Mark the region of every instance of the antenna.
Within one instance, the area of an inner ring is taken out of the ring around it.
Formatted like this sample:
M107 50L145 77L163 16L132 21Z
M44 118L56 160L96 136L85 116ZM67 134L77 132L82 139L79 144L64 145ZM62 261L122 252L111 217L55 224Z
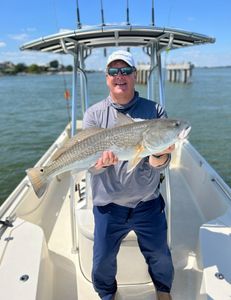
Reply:
M129 16L129 0L127 0L127 9L126 9L127 23L125 24L130 25Z
M101 0L101 14L102 26L105 26L104 19L104 14L103 5L103 1Z
M82 27L82 23L81 25L80 18L79 7L78 0L76 0L77 15L77 25L78 29L81 29Z
M155 25L154 18L155 20L154 13L154 0L152 0L152 24L150 25L155 26Z

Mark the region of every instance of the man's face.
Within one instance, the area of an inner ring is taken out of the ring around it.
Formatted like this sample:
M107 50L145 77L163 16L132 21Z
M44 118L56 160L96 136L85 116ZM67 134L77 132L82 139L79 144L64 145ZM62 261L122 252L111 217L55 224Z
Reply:
M121 104L125 104L129 102L133 97L134 95L134 91L136 80L136 73L135 71L129 75L122 75L119 71L118 75L114 76L110 76L109 74L106 75L106 79L107 85L110 91L111 96L113 100ZM118 61L114 61L108 66L112 68L117 68L128 67L127 63L121 60L116 60Z

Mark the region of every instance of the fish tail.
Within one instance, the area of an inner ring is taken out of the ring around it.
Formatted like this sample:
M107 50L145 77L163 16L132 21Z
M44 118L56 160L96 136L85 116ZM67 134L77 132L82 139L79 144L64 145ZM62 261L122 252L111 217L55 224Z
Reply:
M40 167L36 168L31 168L27 170L26 171L33 188L35 193L39 199L40 198L41 198L45 192L47 187L48 182L46 176L44 176L43 171L44 170Z

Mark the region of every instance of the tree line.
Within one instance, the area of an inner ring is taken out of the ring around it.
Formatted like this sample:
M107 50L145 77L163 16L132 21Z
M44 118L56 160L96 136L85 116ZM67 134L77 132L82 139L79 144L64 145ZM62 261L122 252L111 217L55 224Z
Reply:
M50 61L47 65L39 65L35 64L27 65L23 63L14 64L10 62L8 62L0 63L0 74L11 75L15 75L20 73L37 74L51 72L55 73L56 72L71 72L73 69L72 65L69 65L65 66L59 63L58 60L52 60L54 61Z

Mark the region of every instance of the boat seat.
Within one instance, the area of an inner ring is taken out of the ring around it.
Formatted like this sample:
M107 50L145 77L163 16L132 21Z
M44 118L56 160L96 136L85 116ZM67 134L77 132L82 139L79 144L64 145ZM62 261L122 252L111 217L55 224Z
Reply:
M213 299L229 299L231 294L231 261L230 257L231 249L231 209L227 213L222 216L207 223L202 225L200 229L200 239L201 255L203 271L203 282L202 286L203 288L202 293L209 295Z
M50 299L51 291L52 286L49 283L48 277L53 275L51 265L47 263L48 258L48 253L44 236L42 229L38 226L18 218L14 222L14 227L7 229L1 241L0 247L5 249L0 253L4 253L1 258L0 277L0 290L2 299L21 300L29 300Z
M117 264L118 268L117 273L117 282L120 284L142 284L151 282L151 279L148 273L148 269L143 256L140 251L135 233L132 230L124 239L121 244L120 250L117 257ZM93 214L92 209L78 209L77 212L78 236L79 248L79 259L82 271L85 277L91 282L92 261L93 253L94 227L94 218Z

